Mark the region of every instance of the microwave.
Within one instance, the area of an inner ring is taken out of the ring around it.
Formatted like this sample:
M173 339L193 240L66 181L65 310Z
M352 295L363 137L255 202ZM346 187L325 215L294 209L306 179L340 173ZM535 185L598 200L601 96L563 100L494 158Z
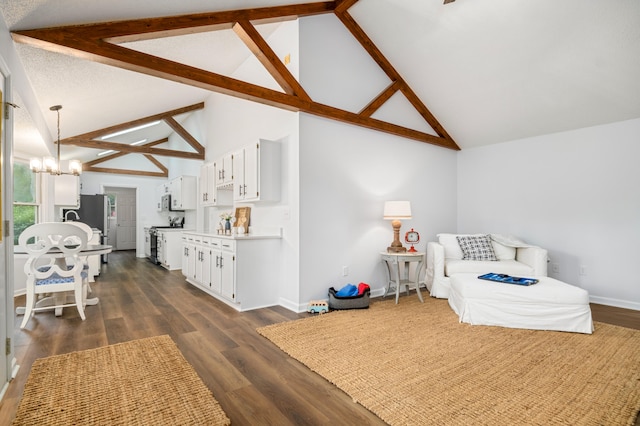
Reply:
M171 206L171 195L169 194L163 194L161 198L161 211L169 211Z
M161 196L161 211L183 211L185 210L177 209L173 209L172 206L171 194L168 193Z

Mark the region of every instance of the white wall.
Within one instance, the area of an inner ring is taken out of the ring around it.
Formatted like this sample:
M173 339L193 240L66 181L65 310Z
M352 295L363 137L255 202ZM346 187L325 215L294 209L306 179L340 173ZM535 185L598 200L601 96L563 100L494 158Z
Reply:
M104 187L113 187L136 188L137 192L136 200L137 216L136 257L144 257L144 227L163 224L168 224L166 213L161 213L157 212L157 187L167 180L163 178L141 177L122 175L86 172L81 175L81 194L102 194Z
M380 261L380 252L385 251L393 239L391 223L382 219L384 202L390 200L407 200L411 202L413 219L402 222L401 235L412 227L420 233L422 239L415 249L425 251L427 241L434 239L437 232L455 229L456 223L456 152L336 122L301 114L300 127L300 272L300 304L312 299L326 298L328 288L332 286L337 289L348 283L364 282L372 286L372 292L379 294L385 285L386 274ZM349 267L349 276L342 276L343 265Z
M296 113L220 94L212 94L205 102L206 107L202 112L203 140L207 140L206 163L211 162L245 145L257 142L260 138L281 142L281 200L276 203L242 203L242 205L251 207L251 226L255 228L278 227L282 229L282 276L280 292L282 305L296 310L299 278L298 269L298 151L298 114ZM269 44L280 57L289 52L292 61L287 68L297 77L298 51L298 21L289 21L281 24L268 40ZM273 87L273 80L264 70L263 66L252 56L233 73L232 77L244 80L267 87ZM223 211L232 211L234 206L204 207L203 222L198 224L199 230L213 232L219 220L219 214Z
M640 277L635 268L640 258L640 169L637 163L640 156L640 119L531 138L462 151L458 155L458 232L486 232L512 234L548 249L551 260L549 271L551 276L588 290L593 302L640 310ZM553 273L553 264L558 266L559 272Z
M364 282L370 285L374 294L381 294L386 283L386 274L380 260L380 252L385 251L393 239L391 224L382 218L384 202L390 200L410 200L414 219L402 222L402 235L413 226L421 235L421 241L415 248L424 252L427 241L432 240L437 232L456 229L456 152L362 128L301 113L300 124L300 296L298 301L301 306L311 299L326 298L329 287L341 288L344 284ZM389 84L388 79L333 14L300 19L300 50L306 54L301 57L300 72L302 85L315 98L320 97L323 102L352 111L359 111ZM411 125L410 117L403 108L395 111L386 109L384 116L386 120ZM343 266L349 267L349 276L343 276ZM426 125L417 123L414 128L423 129Z

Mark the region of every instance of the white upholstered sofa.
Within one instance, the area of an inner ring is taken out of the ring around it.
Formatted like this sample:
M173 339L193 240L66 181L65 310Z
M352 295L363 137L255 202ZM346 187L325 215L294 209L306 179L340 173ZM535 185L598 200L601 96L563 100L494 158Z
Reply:
M427 266L425 278L425 283L432 297L443 298L448 298L450 293L450 276L457 273L466 273L483 274L492 272L524 277L547 276L547 267L548 255L545 249L527 244L517 238L495 234L444 234L438 234L438 241L427 243ZM463 259L469 250L463 252L457 237L462 237L463 244L471 238L487 236L494 254L497 260L471 260Z

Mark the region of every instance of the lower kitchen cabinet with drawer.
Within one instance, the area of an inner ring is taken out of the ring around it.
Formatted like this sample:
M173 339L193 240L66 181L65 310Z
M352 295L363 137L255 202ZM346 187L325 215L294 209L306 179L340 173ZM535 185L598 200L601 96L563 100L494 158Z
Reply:
M278 304L278 284L282 278L281 236L256 236L228 237L212 234L186 233L182 234L182 272L188 282L238 310L242 311L276 305Z

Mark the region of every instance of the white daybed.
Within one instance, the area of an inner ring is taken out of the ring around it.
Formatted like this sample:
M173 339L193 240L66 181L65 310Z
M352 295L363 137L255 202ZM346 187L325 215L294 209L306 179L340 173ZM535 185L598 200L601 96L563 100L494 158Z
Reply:
M496 257L496 261L484 260L470 260L464 259L463 252L459 244L458 237L465 238L475 238L488 236L489 234L454 234L440 233L437 242L427 242L427 264L425 282L431 296L438 298L448 298L450 290L450 279L454 274L463 273L474 273L478 275L492 272L525 277L538 277L547 275L547 250L525 243L514 237L494 234L490 235L490 243Z
M449 304L462 322L474 325L488 325L539 330L551 330L592 334L593 326L588 291L548 277L538 277L539 283L529 286L514 285L478 279L476 274L456 274L451 277L450 284Z

